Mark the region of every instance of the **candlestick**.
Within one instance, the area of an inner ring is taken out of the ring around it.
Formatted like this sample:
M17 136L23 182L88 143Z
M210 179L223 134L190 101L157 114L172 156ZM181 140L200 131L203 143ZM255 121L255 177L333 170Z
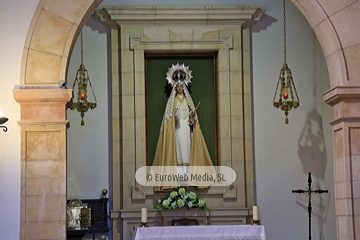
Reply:
M143 223L147 223L147 208L142 208L141 211L141 222Z
M253 224L251 225L261 225L260 222L260 220L253 220Z
M140 227L141 228L149 227L147 223L145 223L141 222Z
M259 219L259 207L257 206L253 206L253 220L258 221Z

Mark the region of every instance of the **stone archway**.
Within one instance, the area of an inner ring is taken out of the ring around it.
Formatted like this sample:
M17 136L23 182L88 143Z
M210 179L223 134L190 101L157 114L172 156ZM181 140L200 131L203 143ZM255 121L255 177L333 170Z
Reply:
M14 98L21 106L21 118L19 122L21 129L21 190L20 223L20 239L66 239L66 109L65 104L72 98L72 90L56 89L59 81L65 79L70 54L77 37L85 22L102 0L69 0L61 1L41 0L36 10L29 28L25 43L21 68L20 89L14 91Z
M54 89L59 80L64 79L71 51L79 31L89 16L102 0L65 0L61 1L41 0L34 14L25 42L20 79L22 89L14 90L14 97L21 105L21 181L21 228L20 239L66 239L66 221L65 217L66 187L66 127L65 103L71 99L71 90ZM324 95L325 101L333 107L333 142L335 169L335 186L338 239L356 239L360 224L358 208L353 207L360 202L360 196L354 192L360 185L360 175L357 170L360 166L359 158L360 132L360 67L360 36L353 24L360 22L360 3L355 0L342 1L332 0L292 0L312 26L322 46L329 70L331 89Z

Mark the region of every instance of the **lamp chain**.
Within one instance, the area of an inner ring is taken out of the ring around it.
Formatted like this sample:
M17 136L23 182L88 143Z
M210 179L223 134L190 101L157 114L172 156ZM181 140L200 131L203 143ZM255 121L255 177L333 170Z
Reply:
M300 103L298 96L293 80L292 74L290 69L287 65L286 60L287 62L287 56L286 33L286 0L283 0L283 35L284 59L284 63L279 76L274 97L273 102L274 107L279 108L284 111L286 117L285 120L285 124L289 124L288 115L290 110L298 108ZM274 101L278 92L279 93L279 101ZM295 100L294 94L297 96ZM291 97L291 101L287 98ZM278 91L279 87L280 88L279 92Z
M89 83L89 84L91 88L95 102L96 105L97 101L92 85L90 80Z
M284 45L284 63L286 64L287 57L286 53L287 55L286 46L286 0L283 0L283 29Z
M83 65L83 37L82 30L80 34L81 40L81 65Z

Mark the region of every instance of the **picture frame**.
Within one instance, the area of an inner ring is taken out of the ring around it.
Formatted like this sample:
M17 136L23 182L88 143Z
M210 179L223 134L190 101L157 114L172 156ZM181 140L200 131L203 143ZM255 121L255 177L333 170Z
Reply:
M79 199L72 199L67 205L67 230L80 230L89 229L87 228L91 226L91 209L89 208L88 207L86 203L81 203L83 202Z

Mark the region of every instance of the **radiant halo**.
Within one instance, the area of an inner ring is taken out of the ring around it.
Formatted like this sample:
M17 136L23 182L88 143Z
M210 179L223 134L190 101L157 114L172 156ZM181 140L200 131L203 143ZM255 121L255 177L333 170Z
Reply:
M173 65L173 63L171 68L168 68L167 76L166 78L168 82L172 86L174 85L176 81L181 81L185 83L187 87L190 82L191 82L191 78L193 77L191 74L192 71L189 69L189 65L187 68L184 64L184 62L181 66L178 62L176 65ZM185 78L184 79L180 79L180 78L176 80L174 78L174 73L177 71L182 72L185 74Z

